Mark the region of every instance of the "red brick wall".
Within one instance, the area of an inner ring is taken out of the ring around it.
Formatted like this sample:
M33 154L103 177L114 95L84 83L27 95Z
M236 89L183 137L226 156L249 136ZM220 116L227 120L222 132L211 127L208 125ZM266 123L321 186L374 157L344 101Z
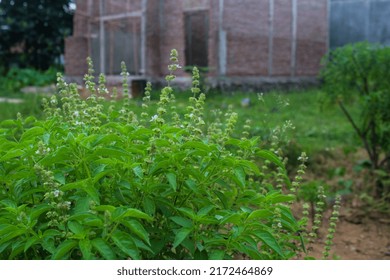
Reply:
M209 17L209 31L208 50L209 76L217 76L219 72L218 57L219 56L218 49L218 36L219 14L219 0L210 0Z
M171 49L176 49L178 52L180 63L182 65L186 65L184 60L185 56L184 49L185 45L184 30L183 2L174 0L163 0L162 3L160 13L161 19L160 24L160 52L161 58L159 62L160 66L160 71L163 76L168 75L167 65L170 64L169 57ZM176 71L176 75L185 75L184 71Z
M327 1L323 0L298 0L297 35L296 71L296 76L310 76L318 74L321 57L327 52L327 37L328 28L327 19Z
M328 27L327 18L327 0L296 0L297 5L296 24L296 42L292 38L293 28L293 0L274 0L273 21L270 26L269 0L224 0L222 29L226 32L226 76L251 77L268 77L313 76L318 73L320 60L327 50ZM177 48L182 65L185 65L185 52L184 10L196 7L198 2L194 0L148 0L146 19L146 75L155 78L163 77L168 73L169 55L171 48ZM81 0L76 2L78 11L74 19L74 35L66 40L65 67L66 75L83 75L85 70L85 58L88 54L88 41L86 36L88 31L88 24L87 9L89 0ZM209 30L208 48L209 76L216 76L220 73L219 56L219 0L199 0L200 5L209 9ZM141 0L128 1L124 0L106 0L106 6L109 14L120 12L139 10L141 6ZM99 8L98 1L92 0L92 16L98 15ZM178 76L189 76L182 70L177 72ZM274 48L269 50L270 43ZM116 4L110 6L110 1Z
M87 71L86 57L88 56L87 39L83 37L77 37L73 36L65 39L65 71L66 75L71 76L83 76Z
M272 62L272 75L277 76L291 76L291 60L292 38L292 2L283 0L275 0L274 3L273 39Z
M74 16L73 21L73 36L84 36L87 34L88 30L88 21L87 8L88 0L78 0L76 1L77 7L77 11Z
M73 36L69 37L65 39L65 52L64 56L65 64L65 74L69 76L82 76L87 72L86 58L89 54L88 53L88 41L86 36L88 31L87 0L78 0L76 1L78 12L74 14L73 23Z
M223 27L227 33L227 65L226 74L236 76L267 75L268 71L268 8L268 0L225 0L224 15L223 21L224 21Z
M146 20L148 22L152 21L154 24L147 24L146 27L146 70L145 75L153 77L157 77L161 76L160 53L160 39L161 29L159 24L162 18L159 12L160 8L160 4L159 0L155 0L151 1L148 1Z

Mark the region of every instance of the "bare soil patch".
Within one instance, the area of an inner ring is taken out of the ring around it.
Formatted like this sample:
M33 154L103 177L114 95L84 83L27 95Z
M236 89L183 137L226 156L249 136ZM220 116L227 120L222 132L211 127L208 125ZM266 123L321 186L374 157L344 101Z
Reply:
M335 151L325 156L321 155L314 159L314 165L309 167L306 176L309 180L323 180L334 192L346 187L341 182L352 181L351 192L342 196L342 200L339 221L337 225L334 244L330 253L330 259L357 260L390 260L390 204L386 209L386 204L380 205L374 201L368 202L366 198L374 194L373 189L372 180L366 171L360 169L355 167L367 157L364 150L358 150L351 153L345 153L341 151ZM328 209L324 215L324 225L319 233L319 237L313 246L313 251L309 254L321 260L329 221L332 209ZM345 168L345 173L334 176L329 176L337 168Z

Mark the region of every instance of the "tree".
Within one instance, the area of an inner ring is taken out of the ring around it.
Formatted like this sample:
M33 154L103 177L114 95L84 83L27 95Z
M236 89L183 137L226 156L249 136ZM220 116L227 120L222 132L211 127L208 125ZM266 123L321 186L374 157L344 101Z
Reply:
M372 171L377 177L376 194L381 197L390 192L390 86L390 47L386 47L366 42L360 42L335 49L322 59L324 67L321 73L324 83L324 88L331 100L336 101L358 136L361 140L366 150L369 157ZM356 101L359 105L359 111L358 115L354 115L347 109L346 102Z
M0 65L6 70L15 65L22 67L31 67L43 70L49 68L64 51L64 38L72 33L73 12L70 5L74 0L58 0L54 1L50 0L0 0Z

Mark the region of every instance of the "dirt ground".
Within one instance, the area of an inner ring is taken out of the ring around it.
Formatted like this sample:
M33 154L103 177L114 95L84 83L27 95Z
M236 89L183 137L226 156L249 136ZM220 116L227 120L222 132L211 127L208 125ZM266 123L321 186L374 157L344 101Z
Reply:
M371 189L369 176L363 171L356 171L357 164L366 158L365 152L361 150L352 153L344 154L338 151L336 156L328 155L314 159L317 161L313 166L308 168L307 175L308 179L312 178L321 179L328 185L340 189L343 182L352 182L351 192L342 196L340 215L336 230L333 246L328 259L358 260L390 260L390 206L385 203L380 205L374 201L368 202L365 198ZM328 209L324 215L324 223L319 235L319 239L315 242L311 255L321 260L327 228L332 209ZM339 167L345 168L345 172L336 176L329 176L331 170L335 170Z
M356 260L390 260L390 219L367 216L361 216L354 211L349 211L349 209L345 209L341 211L340 221L337 224L336 232L332 248L329 259ZM313 256L317 259L322 259L322 254L326 234L326 230L322 230L319 235L319 239L313 247L313 252L309 254ZM327 229L327 225L325 221L323 229ZM326 215L328 217L331 215L329 210Z

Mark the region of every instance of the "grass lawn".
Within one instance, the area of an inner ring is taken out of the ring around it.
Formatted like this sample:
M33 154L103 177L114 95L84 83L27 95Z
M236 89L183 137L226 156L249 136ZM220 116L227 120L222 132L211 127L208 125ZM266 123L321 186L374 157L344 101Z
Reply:
M259 101L256 95L252 94L239 94L222 99L221 97L210 98L209 106L217 106L222 102L234 105L234 111L238 112L242 123L246 119L252 119L252 133L255 135L260 135L264 136L269 130L281 125L289 120L295 128L290 135L293 141L295 142L307 152L314 152L320 150L353 146L359 143L351 126L339 108L333 104L324 104L325 93L319 90L308 90L299 92L281 93L276 92L263 95L263 101ZM250 98L252 106L246 108L242 107L241 102L244 98ZM353 114L357 113L357 108L351 108Z
M15 95L4 97L7 98L17 99L21 99L25 102L20 103L0 102L0 122L7 119L12 119L16 118L17 113L19 112L25 117L32 115L38 117L42 116L41 99L42 97L38 95L27 95L29 96L18 94L13 94ZM0 97L2 96L0 93Z
M297 144L300 150L305 151L309 154L322 150L353 147L360 144L352 128L338 107L333 104L324 104L325 93L319 90L314 89L310 90L284 93L274 92L264 94L261 101L256 93L237 93L223 94L213 92L207 95L205 110L206 119L212 119L214 110L219 109L223 112L227 110L230 105L239 116L237 130L241 129L247 119L251 119L251 136L260 136L266 140L271 130L278 126L282 126L286 121L290 121L295 128L287 133L287 137ZM38 95L31 95L25 96L16 93L12 98L21 98L25 100L22 104L0 103L0 121L16 117L17 112L21 112L23 116L34 115L39 118L42 114L40 105L42 97ZM178 113L184 113L187 105L187 98L191 95L187 92L181 92L176 94ZM139 99L134 104L134 111L142 110ZM154 92L152 104L156 103L158 93ZM357 114L357 108L351 107L352 114ZM242 105L250 99L248 106ZM153 112L153 106L149 109Z

